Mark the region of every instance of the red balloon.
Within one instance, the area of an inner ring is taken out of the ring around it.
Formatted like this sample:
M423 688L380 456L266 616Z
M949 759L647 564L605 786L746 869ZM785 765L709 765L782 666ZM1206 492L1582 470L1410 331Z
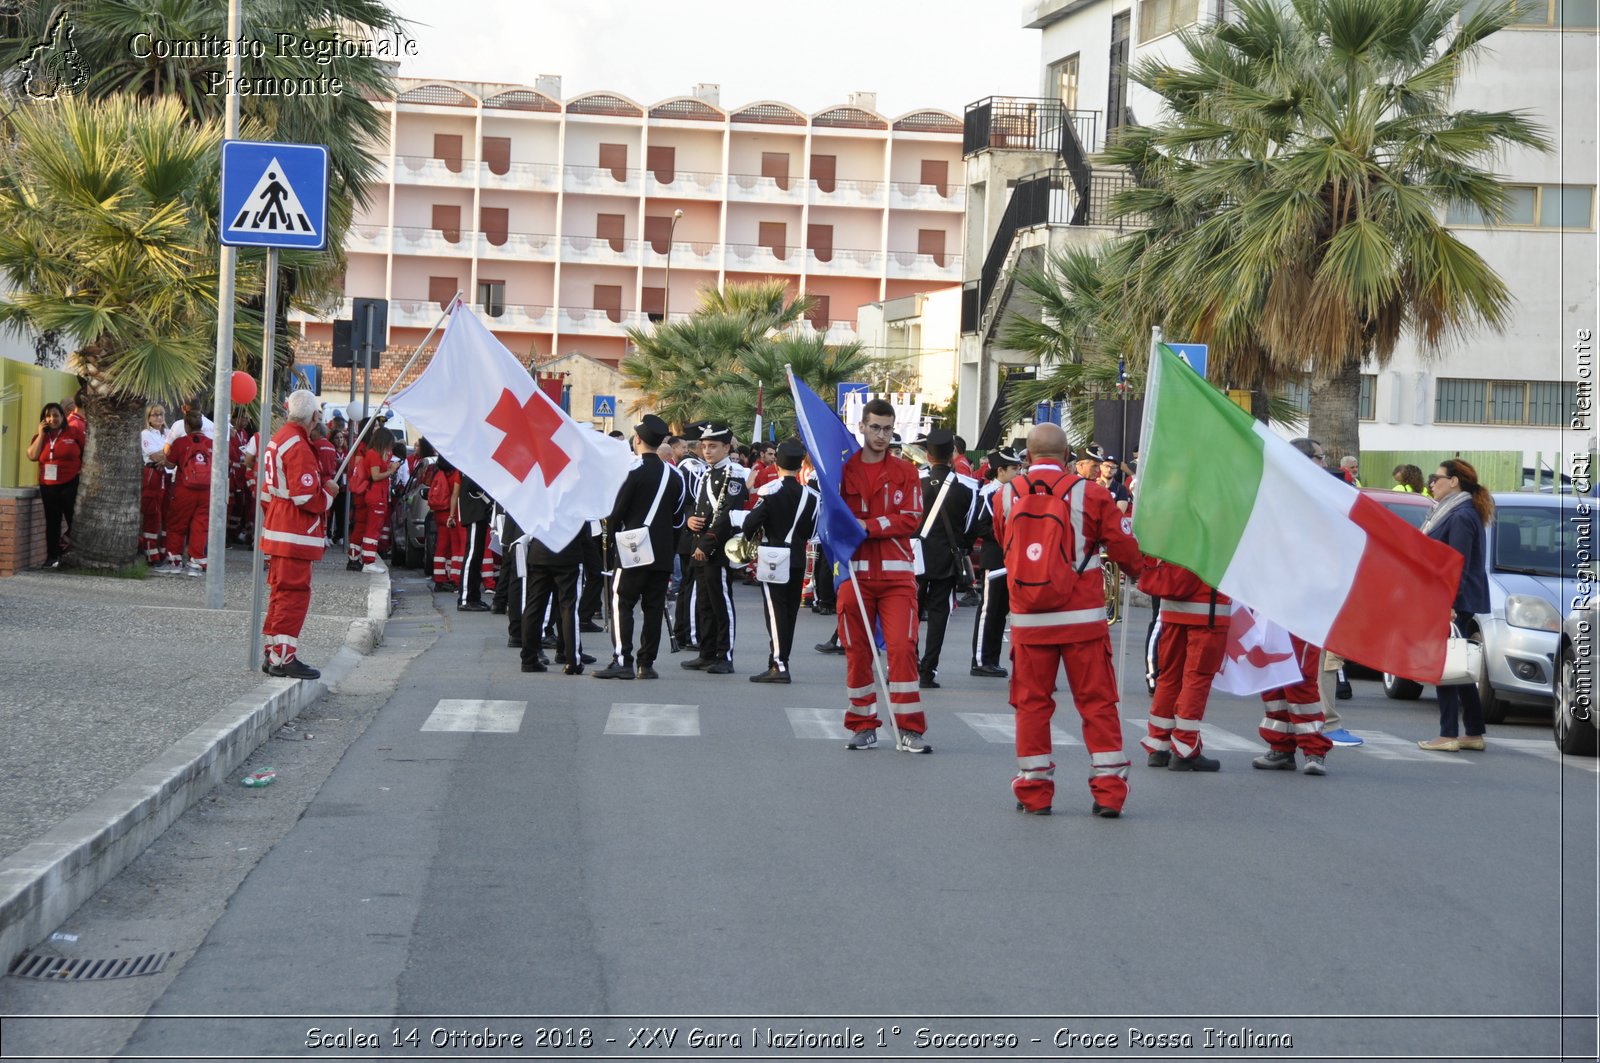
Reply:
M230 390L231 398L234 404L245 404L251 402L256 396L258 391L256 381L247 373L243 371L236 371L232 374Z

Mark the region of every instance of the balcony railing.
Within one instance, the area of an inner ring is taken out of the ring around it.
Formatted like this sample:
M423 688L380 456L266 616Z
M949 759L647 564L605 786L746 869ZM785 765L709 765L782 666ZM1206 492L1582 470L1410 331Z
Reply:
M804 196L804 182L792 176L784 180L788 187L780 187L777 178L746 174L734 174L729 176L727 198L731 201L747 201L769 203L802 203Z
M289 320L299 322L327 323L339 319L348 319L352 316L353 298L345 297L336 301L331 307L311 310L290 309L288 316Z
M570 165L565 167L564 184L565 191L577 193L626 194L637 195L641 192L643 170L625 169L620 180L612 168L608 167Z
M443 230L431 227L396 226L392 229L394 253L398 255L408 254L443 255L472 255L475 245L474 233L469 230Z
M723 193L723 177L720 173L677 171L671 174L669 180L664 180L653 171L645 171L645 192L649 195L700 198L720 198Z
M720 244L694 241L674 241L671 246L673 266L683 268L718 268ZM642 242L646 250L645 263L646 267L663 267L668 263L664 240L659 250L653 241L647 240Z
M1014 150L1061 153L1065 127L1070 126L1083 150L1090 153L1100 150L1100 111L1068 110L1060 100L1014 97L989 97L967 105L963 125L963 154L969 156L985 150Z
M479 177L481 185L486 188L544 191L557 191L560 185L561 168L554 164L543 164L512 162L500 173L489 163L480 163Z
M941 194L940 186L920 184L913 182L893 182L892 187L891 206L899 208L964 211L966 199L966 189L964 185L945 185Z
M1091 174L1083 198L1078 200L1076 183L1066 168L1054 168L1026 179L1037 182L1027 210L1020 219L1021 227L1043 224L1058 226L1072 225L1114 229L1119 232L1149 227L1149 220L1141 214L1115 219L1111 212L1111 200L1120 191L1138 186L1132 175L1123 170L1097 171Z
M762 270L783 266L798 270L800 262L800 249L796 246L789 246L779 251L765 245L728 244L727 268Z
M636 264L640 242L636 240L583 236L562 236L560 240L561 250L561 261L565 264L575 263L631 266Z
M884 261L883 253L878 251L834 248L823 259L815 249L807 249L806 256L807 273L821 275L833 275L878 276L882 273Z
M558 325L561 332L624 337L627 328L648 328L650 323L648 314L630 310L610 311L584 307L561 306L559 310Z
M395 183L436 184L470 186L475 181L477 161L472 159L455 159L445 160L434 157L401 155L396 157L392 175Z
M961 281L962 277L962 259L960 255L948 254L934 255L895 251L888 254L889 277L893 279Z
M480 231L476 235L478 254L480 258L509 258L526 261L555 262L557 255L557 238L551 234L513 233L489 233Z
M554 315L550 306L517 304L491 304L475 303L471 306L492 329L530 329L544 331L552 331L554 324Z
M810 183L812 188L811 199L814 204L825 205L852 205L882 207L884 200L884 183L880 181L858 180L839 180L831 182L826 189L814 178Z
M394 326L416 327L429 328L439 321L443 314L443 309L437 301L424 298L396 298L389 301L389 325Z

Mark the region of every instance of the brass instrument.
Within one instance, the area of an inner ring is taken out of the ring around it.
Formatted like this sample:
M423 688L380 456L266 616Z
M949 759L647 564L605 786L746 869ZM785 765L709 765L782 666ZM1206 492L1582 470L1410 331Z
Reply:
M723 552L730 566L740 567L750 564L756 560L759 548L757 543L740 535L736 535L728 540L724 545Z
M703 535L715 526L725 504L729 486L733 472L731 461L725 471L724 482L705 526L698 534ZM715 470L715 466L708 466L702 477L708 478ZM730 539L729 543L725 544L724 551L733 543L737 539Z

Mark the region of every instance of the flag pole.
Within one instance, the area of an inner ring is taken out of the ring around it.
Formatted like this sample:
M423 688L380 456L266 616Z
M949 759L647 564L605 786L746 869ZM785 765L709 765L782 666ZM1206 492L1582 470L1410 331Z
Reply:
M428 343L457 307L463 293L459 289L455 297L420 343L384 395L379 399L379 408L387 401ZM351 443L345 456L333 478L336 481L344 474L360 443L367 435L375 421L370 406L364 412L364 423L361 431Z

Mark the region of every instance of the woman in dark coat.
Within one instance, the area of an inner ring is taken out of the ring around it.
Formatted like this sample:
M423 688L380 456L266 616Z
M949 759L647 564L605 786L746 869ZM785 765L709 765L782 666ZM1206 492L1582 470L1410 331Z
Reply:
M1486 558L1486 527L1493 519L1495 505L1489 492L1479 483L1475 467L1457 458L1443 461L1429 481L1429 488L1437 503L1421 529L1428 537L1444 542L1463 555L1464 563L1453 607L1455 625L1462 637L1469 636L1477 630L1475 615L1490 611ZM1453 752L1463 749L1480 750L1485 749L1485 720L1475 683L1436 688L1440 714L1440 737L1418 743L1423 750ZM1458 733L1458 715L1466 733Z

